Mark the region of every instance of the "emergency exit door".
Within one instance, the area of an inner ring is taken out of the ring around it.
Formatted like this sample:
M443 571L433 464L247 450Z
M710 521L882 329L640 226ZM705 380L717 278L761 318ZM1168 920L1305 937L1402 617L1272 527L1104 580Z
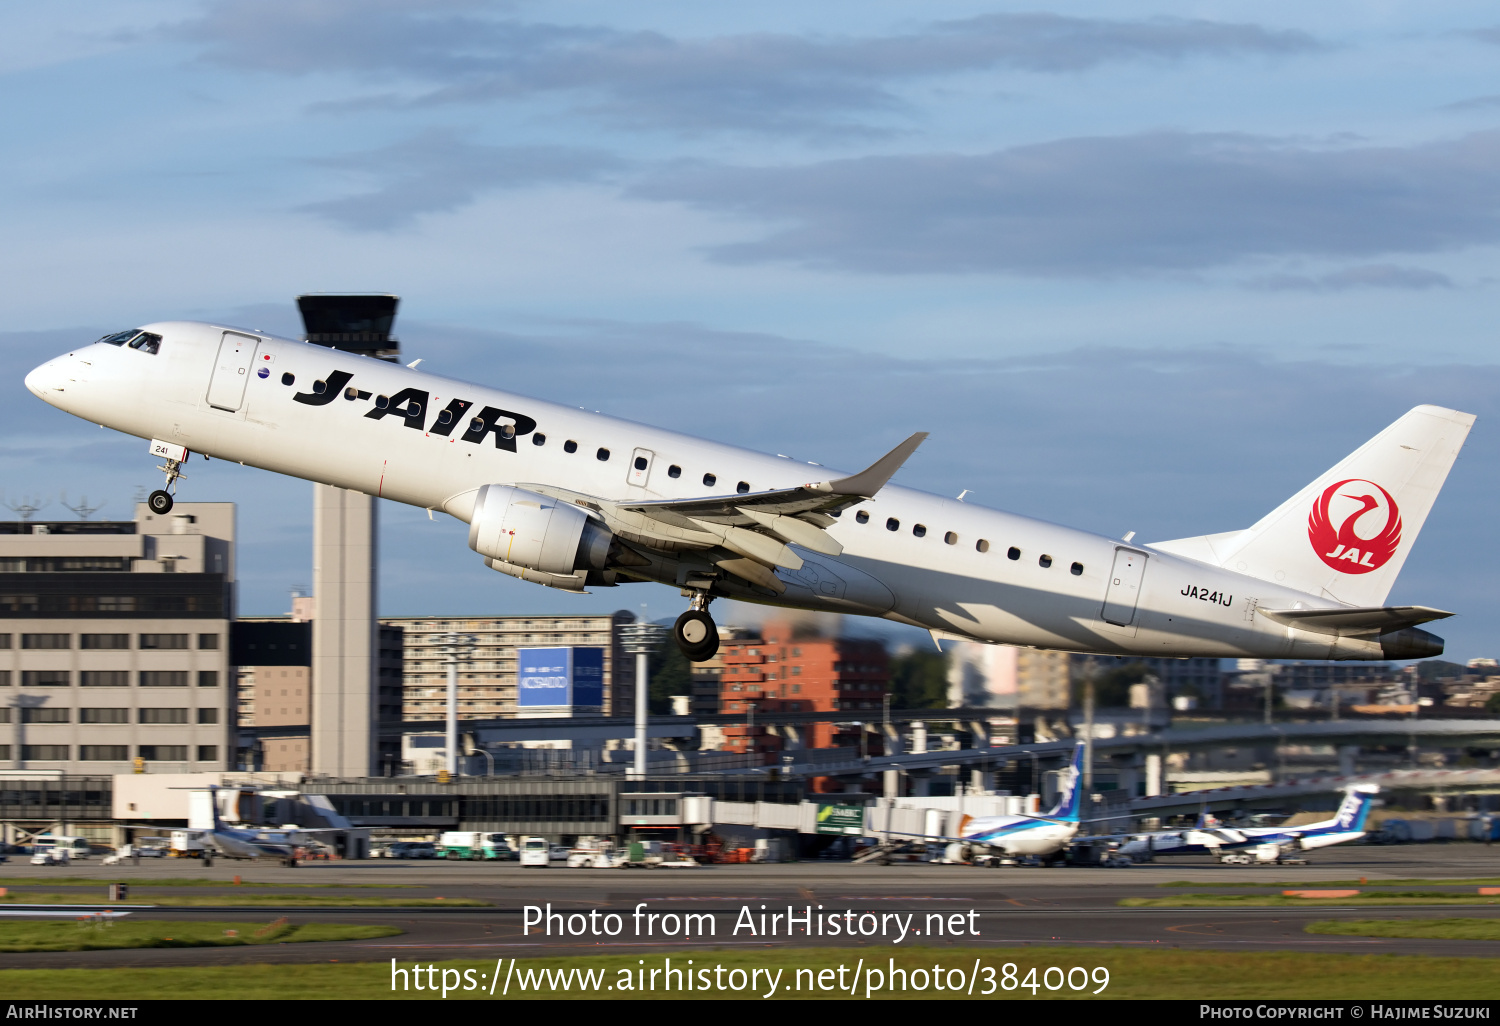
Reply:
M254 361L257 338L232 332L224 332L222 338L207 394L207 402L212 407L231 412L238 411L243 404L245 391Z
M652 465L654 461L654 451L642 448L637 448L633 452L628 470L627 479L629 485L645 487L648 483Z
M1135 618L1147 556L1136 550L1117 548L1101 614L1103 621L1119 626L1131 626Z

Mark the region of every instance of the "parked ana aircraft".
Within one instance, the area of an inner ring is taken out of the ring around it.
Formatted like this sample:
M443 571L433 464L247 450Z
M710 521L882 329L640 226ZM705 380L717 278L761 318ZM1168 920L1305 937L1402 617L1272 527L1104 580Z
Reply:
M1080 822L1082 768L1087 746L1081 740L1076 746L1072 763L1063 771L1057 802L1051 810L1039 816L1009 815L982 817L964 817L959 825L958 840L967 845L982 845L1002 852L1009 857L1024 856L1046 857L1061 851L1076 835Z
M316 835L327 831L299 829L265 829L231 828L222 821L217 796L217 787L209 786L209 791L213 828L205 838L224 857L239 859L275 858L288 867L297 866L297 850L318 842Z
M1328 820L1295 827L1230 828L1218 825L1137 835L1119 848L1119 854L1136 858L1166 855L1213 854L1223 862L1240 863L1277 861L1286 851L1311 850L1359 839L1364 836L1367 818L1379 788L1372 784L1360 784L1349 788L1336 814Z
M887 484L926 436L915 433L866 470L852 475L625 421L266 333L193 322L166 322L120 332L50 360L25 378L35 396L87 420L150 440L150 452L166 459L167 485L149 498L155 512L166 512L189 450L447 513L469 524L468 543L497 571L569 591L647 580L678 587L690 601L675 626L676 643L695 661L711 657L719 641L707 606L716 597L883 617L955 638L1094 653L1325 659L1418 658L1442 653L1442 641L1415 626L1451 614L1425 607L1382 605L1475 418L1433 406L1417 407L1248 529L1141 546Z

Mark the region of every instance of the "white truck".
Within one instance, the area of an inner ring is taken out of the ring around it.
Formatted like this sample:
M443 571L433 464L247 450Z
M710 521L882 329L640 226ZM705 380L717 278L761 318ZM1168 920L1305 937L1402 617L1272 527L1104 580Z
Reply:
M471 831L442 832L437 845L438 858L473 860L503 860L515 858L515 852L508 844L504 834Z

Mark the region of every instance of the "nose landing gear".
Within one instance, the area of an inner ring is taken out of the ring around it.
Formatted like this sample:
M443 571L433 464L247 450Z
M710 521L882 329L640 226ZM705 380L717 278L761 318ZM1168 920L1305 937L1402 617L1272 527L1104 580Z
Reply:
M148 497L147 503L152 512L158 515L169 513L174 504L173 494L177 480L186 476L179 469L188 460L189 452L185 447L153 439L150 450L153 455L163 457L166 462L157 468L166 474L165 488L152 491Z
M676 620L673 627L673 638L683 655L692 662L702 662L712 658L717 653L719 646L719 637L716 624L706 609L712 597L703 592L698 592L693 598L689 609Z

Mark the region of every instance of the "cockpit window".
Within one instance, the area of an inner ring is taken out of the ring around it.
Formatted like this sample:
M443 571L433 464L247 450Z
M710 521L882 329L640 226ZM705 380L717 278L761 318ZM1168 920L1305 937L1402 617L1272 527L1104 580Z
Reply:
M158 353L162 339L160 335L142 332L128 342L128 347L153 355Z
M131 329L104 336L97 341L100 343L121 346L132 339L139 334L141 334L140 329Z

